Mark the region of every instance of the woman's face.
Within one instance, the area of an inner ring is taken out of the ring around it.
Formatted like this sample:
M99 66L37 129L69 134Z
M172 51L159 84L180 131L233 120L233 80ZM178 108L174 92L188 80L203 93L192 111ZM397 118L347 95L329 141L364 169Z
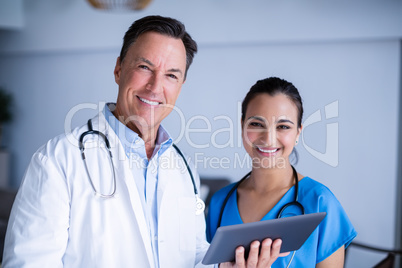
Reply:
M289 162L289 156L299 138L301 128L297 127L298 111L296 105L285 95L280 93L273 96L263 93L254 97L249 103L246 112L244 122L242 122L242 132L243 146L253 161L253 167L275 168L284 168Z

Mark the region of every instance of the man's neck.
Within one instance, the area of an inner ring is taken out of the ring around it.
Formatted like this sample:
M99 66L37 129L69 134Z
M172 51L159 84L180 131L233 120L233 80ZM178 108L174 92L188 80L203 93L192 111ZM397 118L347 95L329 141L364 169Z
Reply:
M135 123L131 122L126 123L124 117L117 114L116 111L112 111L113 115L124 125L133 131L138 134L139 137L144 141L147 157L149 160L152 156L153 152L155 148L159 126L159 125L149 128L142 128L138 127Z

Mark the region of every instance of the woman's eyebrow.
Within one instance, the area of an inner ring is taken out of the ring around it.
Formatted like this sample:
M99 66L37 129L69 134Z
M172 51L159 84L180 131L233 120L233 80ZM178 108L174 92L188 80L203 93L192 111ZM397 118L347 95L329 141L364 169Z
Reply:
M276 122L278 123L289 123L294 125L294 124L291 120L285 119L281 119Z
M247 119L249 120L253 120L251 119L257 120L263 122L267 121L262 118L258 116L252 116Z

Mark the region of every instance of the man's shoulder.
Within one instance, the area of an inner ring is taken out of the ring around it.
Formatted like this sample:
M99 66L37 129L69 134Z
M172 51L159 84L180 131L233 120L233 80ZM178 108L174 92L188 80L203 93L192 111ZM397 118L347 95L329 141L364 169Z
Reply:
M60 154L68 154L69 151L79 151L79 139L81 134L87 130L86 124L81 126L76 127L70 131L58 135L50 139L38 149L35 153L41 155L48 157L55 156Z

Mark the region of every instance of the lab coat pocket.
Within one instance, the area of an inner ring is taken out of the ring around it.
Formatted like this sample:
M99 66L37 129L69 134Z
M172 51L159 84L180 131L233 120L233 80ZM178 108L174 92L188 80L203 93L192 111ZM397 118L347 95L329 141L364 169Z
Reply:
M195 199L190 197L184 198L184 197L179 199L180 217L180 250L185 251L194 251L196 242L196 226L195 203Z

